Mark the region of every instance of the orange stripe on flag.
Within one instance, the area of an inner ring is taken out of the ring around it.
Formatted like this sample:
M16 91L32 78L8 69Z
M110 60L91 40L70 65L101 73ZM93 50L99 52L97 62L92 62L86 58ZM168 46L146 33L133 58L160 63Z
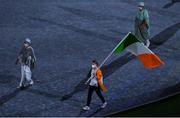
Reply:
M153 54L142 54L137 56L139 60L143 63L144 67L150 69L158 67L164 64L163 60L162 62L161 60L157 55Z

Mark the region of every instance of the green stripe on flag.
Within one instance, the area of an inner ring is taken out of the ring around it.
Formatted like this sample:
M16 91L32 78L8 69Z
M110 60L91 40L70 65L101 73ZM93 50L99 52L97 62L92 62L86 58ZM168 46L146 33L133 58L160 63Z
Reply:
M127 47L132 44L136 42L140 42L139 41L132 33L128 33L130 34L120 43L118 45L114 52L115 54L119 54L120 53Z

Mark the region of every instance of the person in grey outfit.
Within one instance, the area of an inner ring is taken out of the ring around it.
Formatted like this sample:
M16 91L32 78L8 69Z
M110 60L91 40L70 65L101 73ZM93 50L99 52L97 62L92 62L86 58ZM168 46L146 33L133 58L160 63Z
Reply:
M23 46L18 56L16 61L16 65L19 64L21 65L21 80L19 85L18 88L22 88L24 85L22 84L26 81L25 80L30 84L28 85L33 85L34 81L33 83L32 76L32 70L34 67L36 61L36 57L34 51L34 50L31 45L31 40L28 38L26 38L24 42Z

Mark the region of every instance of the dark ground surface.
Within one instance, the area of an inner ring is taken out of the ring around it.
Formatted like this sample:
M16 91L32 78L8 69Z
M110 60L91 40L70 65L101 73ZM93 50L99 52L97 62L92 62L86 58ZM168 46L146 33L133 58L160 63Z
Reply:
M107 116L108 117L135 117L133 116L140 117L179 117L180 115L179 108L180 110L180 94L178 94L173 96L172 96L166 99L161 100L157 102L154 102L150 104L145 105L132 109L122 112L114 113Z
M180 23L179 2L170 5L168 0L146 0L147 8L149 10L151 22L151 38L152 44L150 48L165 62L165 65L157 69L151 70L146 70L138 60L132 55L125 53L118 56L114 55L110 58L102 69L105 77L104 82L109 91L104 95L109 105L103 110L98 108L100 102L94 93L91 110L87 112L83 112L81 108L86 103L87 87L83 84L86 80L86 76L91 66L90 63L95 57L100 63L116 45L129 31L133 31L133 27L134 17L136 13L138 1L120 0L70 0L0 0L0 116L104 116L112 112L125 110L130 107L142 104L146 102L160 98L178 91L180 91L180 77L179 79L180 71ZM20 80L20 67L14 65L14 62L23 42L26 37L31 38L38 59L36 68L34 72L35 85L22 91L16 89Z

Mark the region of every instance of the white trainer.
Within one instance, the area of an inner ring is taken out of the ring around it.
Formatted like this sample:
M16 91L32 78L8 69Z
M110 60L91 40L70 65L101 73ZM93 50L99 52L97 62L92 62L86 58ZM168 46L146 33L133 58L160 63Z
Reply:
M90 107L89 106L85 106L84 108L83 106L83 110L87 110L86 111L90 110Z
M102 109L106 107L107 106L107 102L106 102L102 104L101 107Z
M31 82L29 84L32 86L34 83L31 79Z
M18 88L22 88L22 86L18 86L17 88L20 89Z

